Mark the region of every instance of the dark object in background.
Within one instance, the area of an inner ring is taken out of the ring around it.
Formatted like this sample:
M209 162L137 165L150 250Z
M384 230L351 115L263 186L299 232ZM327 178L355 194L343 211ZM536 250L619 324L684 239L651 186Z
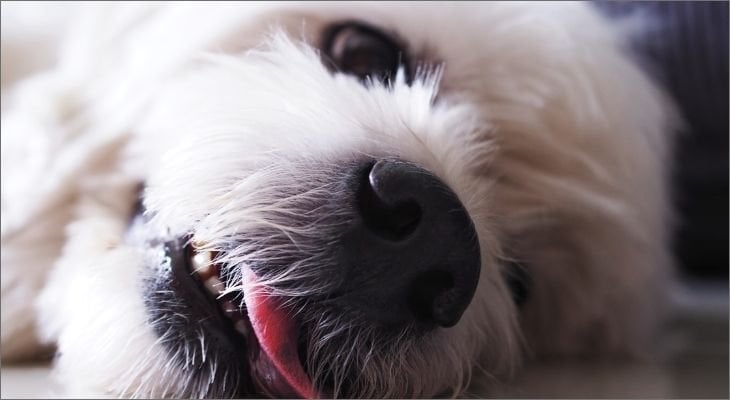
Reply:
M681 272L688 277L701 278L728 279L729 214L728 179L728 140L729 136L728 119L728 2L602 2L594 3L609 16L622 16L635 12L645 13L658 22L658 29L653 29L633 47L641 60L649 64L650 71L658 73L657 78L673 96L680 107L689 129L678 137L673 166L674 203L679 212L678 229L674 238L674 250L679 259Z

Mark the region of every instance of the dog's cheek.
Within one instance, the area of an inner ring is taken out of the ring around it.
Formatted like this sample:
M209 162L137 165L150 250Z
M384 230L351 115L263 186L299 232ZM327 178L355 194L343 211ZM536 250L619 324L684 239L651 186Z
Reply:
M160 395L160 389L149 384L161 380L154 379L147 383L139 381L141 371L152 376L160 377L165 370L163 361L168 359L162 347L157 344L144 307L140 277L144 275L142 254L137 250L127 247L119 247L112 250L105 249L109 237L104 237L100 225L94 230L89 222L85 228L92 228L85 234L81 233L83 223L77 223L73 230L77 231L68 246L79 248L80 252L70 250L60 262L39 302L43 324L55 331L59 350L57 362L58 371L64 384L75 393L130 395L128 387L142 395Z
M154 386L164 382L174 384L179 378L161 379L169 358L158 343L150 324L144 306L143 279L152 272L144 266L144 255L141 250L124 244L123 239L133 198L136 194L136 185L129 182L107 193L118 200L107 202L97 196L82 197L77 206L78 219L67 227L68 239L62 254L36 304L42 333L47 340L56 342L58 347L57 370L61 382L71 393L94 395L101 394L155 396L161 395L165 388ZM142 373L154 379L142 380Z

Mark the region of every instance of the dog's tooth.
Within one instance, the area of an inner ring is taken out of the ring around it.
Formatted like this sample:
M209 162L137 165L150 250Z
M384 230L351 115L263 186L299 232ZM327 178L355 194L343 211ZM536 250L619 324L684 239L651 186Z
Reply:
M239 320L234 324L234 328L240 333L247 337L249 333L248 328L244 320Z
M194 256L191 259L191 265L194 271L200 274L206 274L210 273L210 269L212 264L212 253L209 251L202 251L200 252L196 252Z
M207 290L214 295L217 296L224 291L224 285L217 276L212 276L203 282Z

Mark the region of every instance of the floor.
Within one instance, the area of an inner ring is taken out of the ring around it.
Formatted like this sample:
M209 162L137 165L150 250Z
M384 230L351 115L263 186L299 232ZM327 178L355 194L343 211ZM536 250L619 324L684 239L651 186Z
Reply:
M673 321L663 344L665 356L660 360L638 364L628 364L616 365L572 362L535 365L529 367L512 382L498 389L493 396L505 398L723 398L729 398L728 343L728 286L724 284L690 284L676 296L677 317ZM0 367L0 398L30 398L57 397L65 395L54 381L47 365L18 365Z

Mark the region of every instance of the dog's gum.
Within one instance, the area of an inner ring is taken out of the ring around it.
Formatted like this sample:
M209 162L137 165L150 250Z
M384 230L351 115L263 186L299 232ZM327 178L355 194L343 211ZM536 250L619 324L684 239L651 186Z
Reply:
M247 324L243 319L239 319L239 320L235 322L234 327L236 331L247 337L248 337L249 331Z

